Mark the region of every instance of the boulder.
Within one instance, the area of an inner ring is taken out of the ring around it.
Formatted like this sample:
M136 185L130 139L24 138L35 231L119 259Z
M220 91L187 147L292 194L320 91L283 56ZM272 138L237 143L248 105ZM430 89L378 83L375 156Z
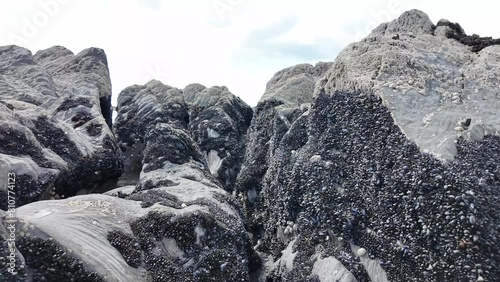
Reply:
M299 109L293 117L283 119L278 110L283 103L278 100L273 104L266 98L258 106L249 130L245 162L238 179L249 222L254 223L252 231L256 250L264 259L267 279L287 281L330 281L325 269L326 263L338 277L339 281L488 281L500 276L500 251L498 244L500 233L500 147L498 77L497 61L500 49L494 44L477 51L475 47L448 36L432 23L423 12L414 10L405 13L397 20L380 26L367 38L344 49L316 85L310 106ZM266 148L258 159L254 148ZM283 120L281 127L272 122L273 118ZM266 165L252 170L247 169L252 164ZM464 35L455 25L451 30ZM293 90L290 95L296 101Z
M232 192L243 159L245 148L245 135L252 118L252 109L239 98L235 96L225 87L217 87L207 88L200 84L190 84L183 90L164 85L158 81L152 81L143 86L131 86L121 92L118 101L118 115L115 128L118 140L126 158L124 163L125 173L120 181L120 185L135 185L143 168L142 161L145 150L144 138L151 127L162 122L172 124L175 128L182 129L186 138L195 144L203 156L197 156L197 160L206 162L204 172L208 178L214 177L225 190ZM159 147L171 143L158 143ZM169 142L173 140L163 140Z
M259 259L252 249L246 230L243 214L237 203L224 189L209 157L200 148L214 150L227 148L236 151L235 156L242 151L241 142L228 142L219 147L202 138L208 134L209 138L225 136L225 140L232 141L238 136L229 134L239 132L243 135L248 121L240 114L250 108L224 88L203 89L186 98L181 90L165 85L158 81L152 81L143 86L132 86L121 92L118 101L118 113L115 129L119 143L127 157L124 167L135 168L130 162L135 161L136 176L127 178L136 185L111 191L107 194L131 201L139 201L146 212L129 222L131 233L116 228L110 233L126 261L132 266L144 266L149 276L155 281L177 280L182 281L247 281L260 268ZM133 248L122 241L136 240L141 246L143 256L133 255ZM210 135L208 128L219 131L219 136ZM216 121L228 124L217 126ZM156 210L159 206L163 207L164 211ZM229 119L228 114L238 118Z
M155 188L116 197L97 194L76 196L68 199L37 202L16 209L17 224L16 245L18 252L16 281L104 281L108 282L117 281L249 281L249 257L247 249L251 250L238 207L232 199L220 188L206 186L197 181L179 178L175 186ZM4 277L11 277L4 270ZM8 234L2 235L4 240Z
M17 205L22 205L42 199L63 198L93 191L103 191L112 187L122 171L121 154L117 147L111 128L111 87L106 57L104 50L93 48L87 49L75 55L67 49L58 46L37 52L34 56L29 50L16 46L0 47L0 140L0 183L7 183L7 173L14 173L16 177L15 189ZM1 187L0 195L1 203L0 207L5 210L7 201L6 187Z
M443 20L435 27L426 15L421 11L411 10L384 27L380 27L364 40L350 45L341 52L324 78L318 85L316 92L334 93L338 91L370 93L380 97L393 116L395 121L407 137L416 143L422 152L427 152L445 161L451 161L457 153L456 142L459 138L475 141L481 140L485 135L500 133L500 116L497 111L500 107L499 77L500 46L492 44L488 46L483 44L480 51L477 44L470 43L460 25Z

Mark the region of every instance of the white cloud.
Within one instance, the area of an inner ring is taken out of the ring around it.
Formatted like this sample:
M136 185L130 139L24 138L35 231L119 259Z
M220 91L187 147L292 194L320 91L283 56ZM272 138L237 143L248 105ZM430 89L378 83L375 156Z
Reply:
M341 48L381 22L395 18L404 10L415 8L425 11L435 23L441 18L459 22L469 34L475 33L485 36L500 37L500 33L495 22L498 5L491 1L479 0L474 2L415 0L355 0L339 2L314 0L305 1L223 0L192 0L178 1L156 0L126 0L122 1L104 0L40 0L14 1L0 0L0 45L12 44L12 38L17 38L20 45L28 48L34 52L56 45L63 45L76 53L90 46L103 48L108 56L115 98L120 91L129 85L143 83L147 77L160 78L164 83L181 88L190 83L197 82L210 86L215 85L225 85L253 107L263 93L266 83L274 73L282 68L299 63L321 60L332 60ZM283 23L283 30L277 32L274 37L264 37L266 32L273 33L273 27Z

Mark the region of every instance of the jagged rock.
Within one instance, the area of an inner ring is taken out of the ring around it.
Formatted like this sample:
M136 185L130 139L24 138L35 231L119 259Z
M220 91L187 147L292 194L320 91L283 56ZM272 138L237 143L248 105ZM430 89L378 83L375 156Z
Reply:
M483 136L500 132L500 116L498 112L500 105L499 81L497 78L500 74L500 46L490 46L479 51L462 43L466 37L459 25L453 25L440 22L436 33L441 34L440 28L451 26L452 33L446 32L446 37L435 36L431 29L432 23L424 13L413 10L403 14L400 18L390 23L384 32L375 32L360 42L351 44L341 52L323 80L317 85L316 94L323 90L328 93L339 91L371 93L381 97L406 136L417 144L422 152L429 152L441 159L451 161L457 153L456 143L457 137L462 136L469 140L481 140ZM462 130L460 122L469 118L472 124ZM396 40L392 38L396 32L400 37ZM446 39L447 37L460 39L460 43L453 39Z
M18 266L25 267L18 270L18 281L27 281L27 276L37 281L58 279L64 281L76 280L81 281L211 281L248 281L248 269L247 238L238 208L222 189L209 187L197 181L179 178L176 186L157 188L135 193L122 199L105 195L82 195L63 200L38 202L18 208L16 212L19 231L16 246L20 252ZM42 266L52 266L53 270Z
M188 105L184 102L183 91L164 85L158 81L153 81L143 86L132 86L124 90L119 97L118 114L115 131L127 157L125 161L129 170L131 157L137 160L140 166L135 185L122 187L109 191L104 195L97 194L76 196L68 199L32 203L16 209L18 235L16 239L18 281L180 281L248 281L260 268L259 258L252 249L246 230L242 212L236 201L221 187L218 180L211 174L204 155L190 134ZM198 93L192 103L207 109L223 109L232 114L231 110L250 110L251 118L251 109L225 89L216 99L208 94ZM249 120L231 120L233 128L241 130ZM0 225L0 234L3 242L9 235L4 229L4 225ZM1 275L6 278L6 261L2 261ZM0 249L1 254L8 253L7 245ZM131 148L139 154L126 152ZM9 214L2 213L5 220ZM133 181L129 174L127 181Z
M451 38L456 40L467 46L471 46L473 52L478 52L482 50L487 47L494 45L500 45L500 39L492 39L492 37L481 37L475 34L469 37L458 23L452 23L447 20L440 20L437 25L436 29L435 34L443 36L447 38Z
M409 10L411 11L404 12L399 18L394 20L386 25L387 27L385 31L384 35L396 34L401 33L417 35L421 35L426 34L432 35L434 31L435 27L428 15L418 10Z
M181 90L156 81L129 87L120 93L115 131L119 146L125 156L125 173L119 187L103 194L81 195L66 199L30 203L17 209L16 257L17 281L320 281L366 282L371 281L495 281L500 275L500 127L498 83L500 52L497 40L467 35L460 25L443 20L435 26L422 11L411 10L394 21L378 26L367 38L346 48L334 63L302 64L280 71L270 80L252 118L252 110L225 87L207 87L194 83ZM26 202L50 196L52 186L74 194L100 186L104 180L115 177L122 168L111 131L109 82L104 52L93 48L76 55L59 46L33 55L19 47L0 47L0 138L0 173L17 172L19 183L30 188L20 194ZM0 280L5 280L9 258L9 213L1 211ZM97 165L111 168L95 177L89 173ZM229 193L235 189L244 209Z
M200 84L196 85L188 85L184 91L184 96L189 105L190 113L190 118L189 129L194 140L198 144L206 159L210 171L219 181L227 191L232 192L234 189L236 178L242 164L245 151L245 141L246 133L251 121L253 113L252 109L239 98L230 93L226 87L200 88ZM195 89L201 90L196 93Z
M234 184L243 158L245 147L245 134L252 117L252 109L239 98L230 93L226 87L217 87L207 88L200 84L190 84L183 91L164 85L157 81L153 81L143 86L132 86L126 89L120 94L117 107L119 114L116 121L115 130L117 137L126 157L124 164L125 168L124 176L121 181L121 185L129 185L137 182L142 165L144 146L144 137L149 128L161 122L174 123L176 127L189 131L188 135L192 137L204 156L203 160L207 161L205 173L214 175L228 192L234 190ZM160 148L165 144L159 143ZM202 156L198 156L200 161Z
M261 236L263 218L259 216L261 212L261 201L257 198L262 188L261 183L264 176L273 157L275 149L274 144L278 143L294 121L306 110L313 97L314 86L332 64L321 62L314 66L307 64L297 65L277 72L267 84L265 92L256 108L252 122L247 134L247 148L244 162L237 178L236 188L249 220L250 228L255 236L254 241L258 240Z
M114 130L117 137L119 146L122 150L125 157L124 166L124 173L119 183L120 186L129 185L135 185L139 179L139 175L142 169L143 152L145 148L145 142L144 138L149 130L160 123L175 124L175 127L187 129L189 121L189 115L187 107L182 97L182 91L178 89L167 86L158 81L152 81L143 86L135 85L125 89L119 94L117 109L118 115L115 122Z
M125 167L134 168L129 162L133 161L137 164L135 189L131 191L131 186L114 190L107 193L131 201L141 201L141 207L146 210L130 224L131 231L113 229L111 237L127 262L132 266L143 265L153 281L177 280L182 281L249 281L251 274L257 271L259 264L246 233L243 215L235 200L223 190L212 165L199 147L215 150L225 149L232 150L241 158L244 147L239 147L251 115L251 109L224 88L215 87L207 89L200 85L187 88L187 99L181 90L164 85L158 81L152 81L143 86L132 86L121 92L118 101L118 113L115 130L120 144L126 154ZM122 243L128 239L137 241L141 245L142 257L137 254L130 245ZM228 144L219 146L206 140L205 136L212 138L225 137ZM218 132L218 137L209 134L209 126ZM133 176L127 179L133 181Z
M499 270L495 268L500 254L495 242L500 234L498 227L499 219L489 213L499 208L498 196L498 172L500 152L500 137L491 137L475 142L461 141L458 145L460 150L456 160L451 165L444 165L429 155L421 154L416 146L409 142L394 123L389 112L377 97L337 92L333 95L320 94L316 99L309 115L308 136L304 146L298 150L288 145L289 139L283 138L276 156L266 177L262 197L269 208L266 232L269 245L262 244L262 252L267 246L274 257L280 257L280 252L293 237L280 239L275 236L277 228L285 228L288 221L296 223L300 231L296 236L294 270L287 277L303 281L314 263L309 257L318 253L317 244L321 244L323 256L334 256L361 281L369 281L365 269L357 263L355 252L350 252L351 244L366 248L370 256L380 261L389 281L468 281L474 277L474 273L458 267L464 265L474 266L484 261L481 270L488 269L492 278ZM473 214L481 219L481 224L472 224L468 219ZM321 155L321 161L315 163L310 160L313 155ZM486 171L489 175L483 187L479 184ZM425 270L429 264L440 265L431 272ZM460 250L460 239L471 244ZM475 169L470 169L473 163L480 165ZM295 131L289 131L288 135L293 136ZM296 154L289 153L295 149Z
M16 185L15 189L17 205L21 205L42 199L53 197L66 197L90 191L99 191L113 185L112 181L121 175L121 160L111 130L111 87L105 52L99 49L89 48L76 55L62 47L54 47L32 54L29 50L14 46L0 47L0 140L0 183L7 183L7 173L16 173ZM1 208L6 209L7 198L5 187L0 190Z
M265 92L259 102L263 102L267 100L279 100L283 102L286 107L296 107L311 102L314 89L316 83L319 78L323 77L324 73L331 67L332 63L321 62L313 66L309 64L300 64L282 70L276 73L267 84Z
M289 124L276 130L270 120L275 114L258 109L266 107L276 110L267 100L259 104L249 131L246 157L239 181L248 181L241 191L251 191L251 186L262 188L247 199L254 199L248 221L264 223L252 232L257 239L255 248L265 260L271 279L287 281L327 281L320 269L326 257L338 273L345 273L343 281L475 281L479 278L493 281L500 276L500 227L500 147L497 84L498 69L495 65L500 51L497 46L486 47L477 54L468 46L434 33L433 25L421 11L409 11L397 20L376 29L368 38L347 47L317 84L311 105L299 113ZM260 119L268 119L268 126L258 132L267 134L266 151L274 150L256 161L267 164L249 182L244 167L253 161L251 151L258 139L252 127L266 124ZM460 92L459 99L444 94ZM455 130L457 124L462 128L459 135Z

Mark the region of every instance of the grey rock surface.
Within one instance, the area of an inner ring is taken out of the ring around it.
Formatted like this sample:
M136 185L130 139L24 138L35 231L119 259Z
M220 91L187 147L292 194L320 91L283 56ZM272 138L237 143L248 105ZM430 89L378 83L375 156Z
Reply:
M404 13L401 17L388 24L383 24L365 39L350 45L341 52L324 78L318 85L316 92L324 91L331 93L342 91L372 93L382 98L397 123L408 138L416 143L423 152L428 152L445 161L451 161L457 153L456 140L462 136L469 140L480 140L487 134L500 135L500 94L499 90L500 60L500 45L493 40L487 42L477 36L467 37L460 26L444 20L435 26L424 12L413 10Z
M126 156L125 167L134 161L138 169L135 189L131 192L131 186L108 192L109 194L133 201L141 201L143 209L164 205L168 212L149 212L146 216L136 219L131 225L133 239L139 241L144 257L132 259L134 266L143 265L153 281L249 281L251 276L259 267L259 258L255 255L246 232L243 214L237 203L224 189L218 171L210 157L212 150L217 157L220 150L234 150L235 157L243 157L242 137L251 119L251 109L223 87L205 88L200 85L187 89L187 98L181 90L167 86L158 81L152 81L143 86L131 86L121 92L118 101L118 113L115 130L120 144ZM131 257L129 247L118 245L124 258ZM218 143L212 140L221 137L226 142ZM208 155L200 149L211 150ZM123 237L121 233L115 233L117 238ZM220 166L225 160L218 160Z
M265 217L261 217L262 212L261 207L263 202L258 198L262 188L262 180L274 156L275 146L287 131L293 122L306 110L313 97L314 86L327 70L331 63L320 62L314 66L307 64L302 64L290 67L277 72L267 84L265 92L255 110L246 138L246 151L244 161L236 181L236 192L247 214L250 229L254 237L254 242L260 239L263 231L262 226L265 222Z
M267 279L274 281L328 281L329 277L323 272L324 258L336 273L344 273L343 281L492 281L500 276L500 251L498 247L500 219L500 150L498 98L496 88L498 47L494 41L471 41L460 28L442 21L436 28L424 13L415 10L404 13L398 20L380 26L367 38L346 48L316 85L311 105L298 110L292 119L285 119L282 126L276 126L276 108L281 102L271 105L266 99L258 105L249 131L246 158L238 183L248 183L240 186L249 222L255 223L252 230L256 249L266 262ZM268 149L258 160L253 158L257 140ZM250 177L246 164L267 164ZM252 130L259 123L260 131Z
M74 280L79 281L168 281L172 279L180 281L200 281L218 279L218 281L248 281L248 255L245 247L248 239L237 207L222 189L210 187L193 180L178 178L174 187L162 187L134 193L123 198L97 194L77 196L68 199L37 202L18 208L16 212L19 232L16 245L20 252L18 266L23 266L18 271L18 281L53 281L57 279L64 281ZM52 266L54 270L46 269L46 265Z
M118 97L118 116L112 132L109 75L103 50L92 48L75 55L63 47L54 47L34 54L16 46L0 47L0 174L16 173L23 205L17 209L16 266L18 274L13 281L210 281L292 282L495 281L500 277L500 100L498 83L500 53L500 40L466 34L459 24L442 19L435 26L425 13L413 9L392 22L380 25L366 39L348 46L333 63L300 64L275 73L254 111L225 87L208 87L195 83L179 89L154 80L144 85L133 85L123 90ZM0 281L7 277L9 223L9 212L0 211ZM116 189L109 183L122 173L122 153L124 173Z
M121 173L121 155L117 147L111 129L111 87L106 57L103 50L93 48L87 49L75 55L70 51L62 47L54 47L32 54L29 50L14 46L0 47L0 140L0 182L1 208L5 210L7 173L16 173L16 188L17 204L21 205L42 199L69 197L76 194L102 190L113 185L113 179L117 179Z
M289 107L297 107L305 103L310 103L312 100L312 96L315 85L318 79L323 77L324 73L331 67L332 63L320 62L314 66L307 64L300 64L282 70L276 73L266 85L266 89L259 102L263 102L269 100L278 100L283 102L284 106Z
M164 85L158 81L153 81L143 86L130 86L119 95L118 115L115 129L120 146L125 150L125 168L131 168L131 156L135 159L139 168L137 179L130 177L126 181L135 181L133 186L123 186L102 194L80 195L62 200L40 201L16 208L17 227L16 248L18 254L16 281L229 281L249 281L253 275L259 271L260 259L253 250L245 228L245 221L239 205L223 188L219 181L211 172L205 156L189 131L190 115L181 90ZM199 107L201 115L205 109L225 109L229 115L238 106L250 112L245 114L251 118L251 109L222 87L218 95L198 93L192 103ZM3 218L0 230L2 241L10 235L4 229L8 226L8 213L2 213ZM243 119L230 120L234 129L243 130L250 121ZM0 280L9 276L6 272L6 260L0 259ZM1 254L7 253L7 246L1 246ZM28 171L36 165L28 163L31 167L20 167ZM134 155L126 151L132 149L139 154ZM9 158L11 163L16 164L17 159ZM235 144L230 143L238 150L243 150ZM134 148L140 142L140 147Z
M195 141L199 146L206 159L210 171L219 181L224 188L231 193L234 189L237 175L240 170L245 152L245 141L246 133L251 121L253 113L252 109L239 98L230 93L226 87L217 87L205 88L195 94L190 94L190 85L184 91L184 96L189 105L190 113L190 117L189 130Z

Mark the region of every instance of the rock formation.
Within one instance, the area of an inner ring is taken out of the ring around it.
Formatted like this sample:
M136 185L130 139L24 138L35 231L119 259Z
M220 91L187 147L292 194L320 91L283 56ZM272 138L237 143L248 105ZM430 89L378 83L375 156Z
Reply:
M332 67L318 86L317 93L323 90L329 94L338 91L371 93L381 97L383 102L404 134L418 145L421 151L430 153L441 159L448 161L453 159L457 152L455 143L459 136L471 141L480 140L486 135L500 133L500 117L498 113L500 98L498 75L500 71L500 44L487 47L483 43L474 45L460 43L468 38L458 24L451 25L442 20L436 28L426 14L415 10L405 13L398 19L388 24L383 24L375 30L365 39L360 42L351 44L340 53ZM462 38L459 42L454 38Z
M307 108L313 97L314 86L318 80L332 64L320 62L315 66L307 64L298 65L277 72L268 83L265 91L255 111L247 136L247 148L244 162L237 178L236 189L247 213L252 232L255 236L254 243L261 237L262 225L265 219L259 216L261 202L258 198L262 188L262 180L273 158L277 143L283 136L289 128L301 115ZM294 142L300 142L301 136L295 136Z
M189 129L195 141L199 146L207 160L210 172L216 177L224 188L229 192L233 192L237 175L240 170L245 151L245 141L246 133L251 121L253 113L252 109L238 97L232 95L226 87L218 87L206 88L195 91L199 85L188 85L184 90L184 97L189 105L190 113L190 120Z
M199 84L188 85L183 91L161 84L155 80L144 86L133 86L126 89L121 93L118 103L118 114L115 129L119 143L123 150L126 157L125 164L125 173L122 184L135 184L142 168L142 153L145 149L143 139L147 132L149 127L161 122L172 123L177 127L181 128L189 134L198 146L202 156L197 156L195 160L207 160L204 170L206 177L214 176L227 191L231 192L243 159L245 147L245 135L252 117L252 109L239 98L230 93L226 87L217 87L207 88Z
M210 89L184 97L183 91L164 85L156 80L142 86L130 86L119 95L118 114L115 130L119 146L124 153L125 177L121 182L135 185L121 187L105 193L75 196L67 199L38 202L18 207L15 213L17 221L16 247L17 257L15 281L170 281L247 281L258 271L260 263L251 246L245 227L245 222L239 205L223 188L220 181L227 185L234 180L243 156L245 131L250 122L253 110L223 87ZM89 112L95 102L85 102L86 96L80 93L69 99L58 93L53 96L62 96L62 106L53 101L47 105L55 108L60 115L50 120L57 125L70 120L76 123L75 128L91 126L73 118ZM54 150L78 156L77 148L68 149L57 134L56 128L52 130L35 135L41 140L54 142ZM114 137L105 121L107 111L91 112L97 121L102 121L102 130L106 129L113 147L120 173L122 165ZM34 170L19 165L18 156L7 150L12 155L5 158L14 164L5 169L6 173L14 171L19 177L22 172L37 174ZM213 151L227 154L218 161L228 171L234 165L235 172L218 173L210 159ZM8 249L6 244L2 249L1 278L13 278L6 270ZM61 64L72 58L61 59L55 54L60 48L38 53L46 60L58 60ZM12 128L28 122L18 117L18 110L13 108ZM106 156L97 153L88 168L106 161ZM0 230L0 236L5 240L9 235L6 221ZM20 94L4 102L16 105L24 97ZM49 145L36 143L42 152L51 152ZM75 69L72 75L78 79L86 73L80 69ZM91 148L88 140L82 137L68 140L78 141ZM97 78L81 81L83 85L101 82ZM84 182L92 178L83 173L77 181ZM65 184L76 192L78 182ZM48 70L61 69L65 66L47 65ZM72 168L76 160L68 159L68 166ZM73 81L60 77L68 85ZM1 213L4 219L10 218L7 213ZM33 96L37 97L42 94L34 91ZM203 154L201 147L211 153ZM105 66L104 53L100 58ZM93 68L82 63L84 69ZM82 55L95 53L84 51ZM190 124L190 112L194 120ZM78 173L85 172L80 166ZM228 142L218 142L219 138ZM234 151L235 157L229 158Z
M500 101L498 80L500 47L495 40L472 40L456 25L443 20L436 27L423 12L412 10L390 23L383 24L365 39L344 49L316 85L310 108L296 108L292 119L272 112L279 103L274 104L264 101L259 104L249 131L246 158L238 182L250 222L261 224L252 231L257 243L256 247L266 262L267 279L279 281L493 281L500 276L500 217ZM256 162L265 163L267 167L254 170L252 178L244 168L253 163L252 154L264 144L269 148ZM261 135L254 134L257 123Z
M2 184L9 172L16 172L18 200L15 255L17 276L8 274L9 212L1 211L0 281L214 281L289 282L497 281L500 273L500 40L466 34L459 24L441 20L435 25L422 11L412 10L376 28L367 38L346 47L333 63L301 64L279 71L271 78L255 111L224 87L191 84L181 90L156 81L128 87L119 94L116 123L112 124L109 75L104 51L92 48L75 55L59 46L32 54L27 50L16 46L0 47L0 168ZM6 204L6 187L1 187L2 204Z
M103 50L93 48L85 50L76 55L62 47L55 47L32 54L26 49L14 46L0 47L0 140L0 181L4 186L8 172L16 173L16 198L18 206L42 199L63 198L90 191L100 191L113 184L113 179L117 179L122 172L121 155L117 148L111 129L111 86L106 57ZM0 207L4 209L7 202L5 186L0 192Z

